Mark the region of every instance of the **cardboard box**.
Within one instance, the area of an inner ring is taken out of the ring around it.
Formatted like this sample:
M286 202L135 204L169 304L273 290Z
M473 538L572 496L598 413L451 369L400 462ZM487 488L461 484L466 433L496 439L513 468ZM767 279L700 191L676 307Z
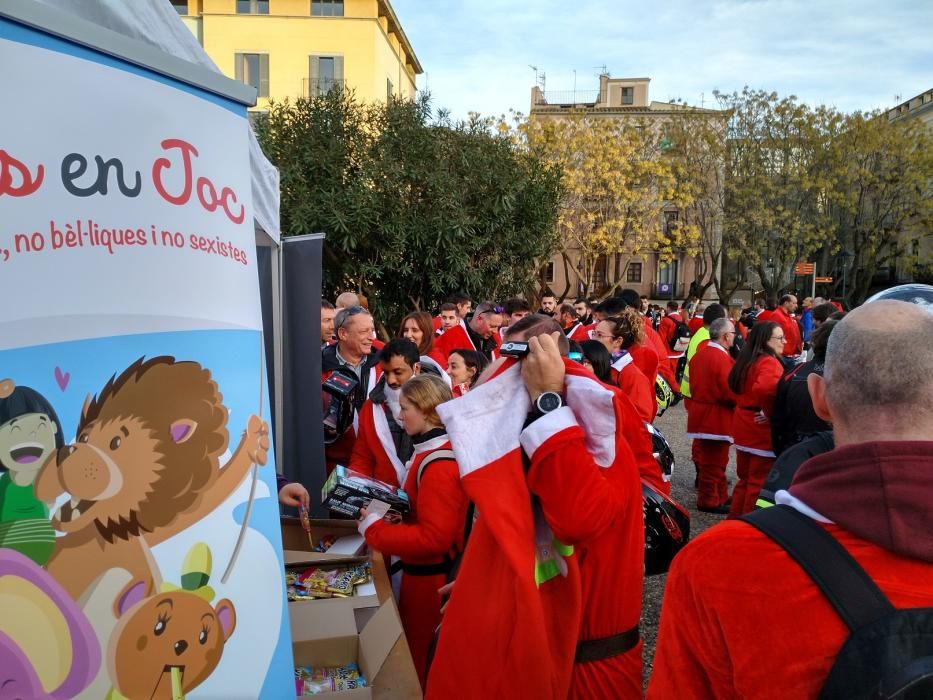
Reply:
M281 521L282 538L286 565L299 564L317 565L324 564L343 564L358 563L369 560L365 550L356 555L349 555L344 553L316 552L311 551L312 545L298 518L282 516ZM330 536L340 539L359 537L356 521L335 519L311 519L311 539L315 545L323 538Z
M406 515L410 510L408 495L403 491L385 483L338 465L329 476L322 489L322 505L330 510L355 519L359 517L360 508L369 506L371 501L380 501L399 514Z
M345 606L333 606L322 620L325 624L315 628L305 628L300 635L293 625L293 652L296 667L334 667L356 661L368 687L345 691L324 693L313 697L338 700L351 699L369 700L374 697L373 690L383 666L402 634L402 627L394 605L390 600L382 604L357 635L355 618L352 609Z

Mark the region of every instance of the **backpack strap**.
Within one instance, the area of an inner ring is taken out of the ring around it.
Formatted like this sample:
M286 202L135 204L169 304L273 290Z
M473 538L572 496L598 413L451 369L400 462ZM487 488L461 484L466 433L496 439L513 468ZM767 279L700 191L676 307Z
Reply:
M449 460L456 461L453 451L448 449L444 449L442 450L437 450L429 454L420 464L416 477L416 486L420 489L421 482L424 472L429 465L440 460Z
M745 515L741 519L755 527L778 544L797 562L820 589L849 628L854 631L884 616L895 612L895 608L866 572L836 539L815 521L787 505L778 505Z

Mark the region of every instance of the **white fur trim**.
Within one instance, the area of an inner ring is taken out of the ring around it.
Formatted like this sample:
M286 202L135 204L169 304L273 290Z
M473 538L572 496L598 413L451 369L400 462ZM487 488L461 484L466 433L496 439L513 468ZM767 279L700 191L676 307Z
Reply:
M687 432L684 436L690 439L698 439L720 441L727 441L731 443L733 442L733 438L727 435L700 433Z
M371 513L358 523L358 530L360 534L365 536L367 529L377 522L383 519L383 516L375 513Z
M566 378L567 402L585 433L586 448L598 465L605 468L612 466L616 457L616 434L618 429L613 401L614 397L613 392L594 379L587 377L567 374Z
M446 371L432 358L423 354L420 358L420 362L422 367L427 364L432 366L437 371L448 386L448 387L452 387L452 383L450 378Z
M462 477L499 459L513 450L520 448L519 437L530 406L530 399L523 383L520 362L472 389L461 397L438 406L437 410L446 428Z
M633 358L630 353L626 352L611 365L612 368L620 372L622 370L627 366L633 362Z
M391 432L385 412L381 405L372 401L371 405L375 430L381 446L393 467L396 473L400 485L404 485L404 479L406 472L405 467L396 454L395 447Z
M736 450L741 451L758 456L769 458L775 458L776 456L773 451L767 450L763 450L755 448L748 447L735 444Z
M435 450L441 447L450 440L446 433L445 435L440 435L427 441L414 445L414 453L415 455Z
M564 430L578 425L577 421L572 410L567 406L563 406L538 418L522 431L520 438L521 445L527 455L531 458L540 446L549 438Z
M729 351L717 342L713 340L710 340L708 344L709 346L717 348L728 355Z
M826 523L834 522L814 510L786 490L780 490L775 493L775 503L789 506L808 517L819 522Z

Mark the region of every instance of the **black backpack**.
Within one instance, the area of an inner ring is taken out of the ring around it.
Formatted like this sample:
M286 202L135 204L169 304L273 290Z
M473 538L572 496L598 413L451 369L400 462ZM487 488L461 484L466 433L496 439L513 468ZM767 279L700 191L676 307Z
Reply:
M683 320L675 321L675 328L671 338L669 346L672 351L677 352L685 352L692 334L688 326Z
M818 697L828 700L891 698L914 700L933 697L933 608L896 609L864 570L838 542L816 522L788 506L778 505L743 516L743 520L756 527L782 547L798 563L817 585L849 628L850 634L840 650Z

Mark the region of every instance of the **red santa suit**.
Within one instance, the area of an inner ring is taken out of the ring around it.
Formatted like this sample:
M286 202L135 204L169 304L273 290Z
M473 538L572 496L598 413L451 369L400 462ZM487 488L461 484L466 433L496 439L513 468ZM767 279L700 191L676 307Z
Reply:
M691 334L695 334L699 328L703 327L704 323L702 314L698 315L695 315L687 324L690 330Z
M639 697L641 690L640 643L621 655L574 665L579 630L585 641L630 631L639 619L643 558L643 528L637 460L625 436L648 434L619 391L603 385L578 364L565 360L567 406L537 420L522 432L529 405L518 362L509 360L489 379L461 399L438 407L458 457L464 487L480 512L445 615L428 683L427 698L479 698L506 697L533 700L573 697L604 697L607 688L620 697ZM523 447L530 463L526 479L522 457ZM531 509L532 494L540 505ZM581 560L588 570L580 572Z
M816 584L780 546L748 523L730 520L701 534L677 554L667 579L655 661L647 698L759 698L764 699L817 698L849 630ZM816 519L854 557L897 609L933 607L933 508L933 442L876 442L844 446L809 460L801 466L788 492L780 491L777 499Z
M445 366L451 352L458 349L470 349L479 351L467 330L464 323L453 328L449 329L442 335L435 339L433 350L435 354L431 357L443 358L442 366ZM496 348L492 351L493 357L496 357L498 349L501 344L501 339L497 332L491 336Z
M611 371L614 382L630 400L638 412L643 421L649 423L653 421L657 412L657 401L653 384L636 365L633 355L629 352L624 352L611 366Z
M360 530L371 547L385 554L401 558L402 575L399 603L399 611L412 657L423 688L425 684L428 652L436 628L441 621L441 600L438 589L447 583L447 575L456 553L462 549L468 504L468 499L460 484L457 462L450 459L436 459L423 471L419 485L417 476L421 462L434 451L451 449L447 435L441 429L426 434L427 440L416 444L414 456L407 466L404 488L410 500L412 513L404 524L389 524L376 514L369 514L360 524Z
M651 319L647 317L643 317L646 336L646 341L645 345L653 348L659 360L658 368L655 377L658 373L666 381L674 393L680 393L680 387L676 377L676 361L672 364L663 360L670 356L669 349L664 340L658 332L653 329Z
M653 386L658 375L659 367L659 356L650 344L647 338L644 344L634 344L627 349L632 356L635 364L638 368L649 380Z
M779 307L773 314L770 319L778 324L782 329L785 339L782 354L787 357L794 357L800 355L803 349L800 329L796 319L789 314L783 307Z
M573 327L571 331L567 334L570 339L579 343L581 343L589 339L589 329L595 326L589 325L585 325L578 322Z
M783 373L783 367L780 361L770 355L760 355L748 369L742 391L738 396L733 419L732 435L736 449L737 474L738 480L734 489L729 517L735 517L753 510L762 486L774 462L775 456L772 450L770 423L756 423L754 419L762 411L766 416L771 414L778 383Z
M405 466L398 456L386 413L382 403L375 403L372 399L368 399L360 410L356 437L348 466L350 469L397 487L403 482Z
M724 504L728 498L728 489L725 475L730 450L733 416L737 397L728 386L728 376L735 362L726 349L717 343L710 341L699 350L690 361L691 393L686 436L693 439L693 457L699 470L698 507L713 508Z
M661 362L668 365L670 373L676 378L676 371L678 362L683 353L677 353L672 348L672 344L677 325L678 323L682 322L682 318L677 312L668 314L661 319L658 333L665 345L665 355L661 357Z

